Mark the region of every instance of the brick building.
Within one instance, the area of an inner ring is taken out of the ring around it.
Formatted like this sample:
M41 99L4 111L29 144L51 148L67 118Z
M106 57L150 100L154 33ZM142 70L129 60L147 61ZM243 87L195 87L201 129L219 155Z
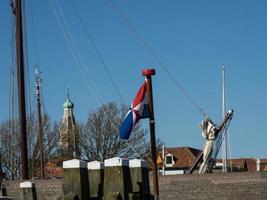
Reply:
M164 147L164 157L163 155L163 151L158 151L157 156L157 163L159 168L160 174L170 175L179 174L183 174L190 168L194 161L197 157L202 151L191 147L170 147L172 148ZM250 172L263 171L267 171L267 159L244 158L240 158L236 159L228 159L227 164L229 171L240 172ZM214 167L212 171L215 172L221 172L222 168L222 159L217 159ZM196 168L196 173L198 170ZM165 174L163 171L164 168Z
M189 169L198 155L201 151L201 150L190 147L172 147L170 148L166 147L165 149L164 147L164 157L162 151L158 152L157 157L157 163L160 170L162 173L162 171L165 166L165 173L163 173L167 175L170 174L184 174L185 171Z

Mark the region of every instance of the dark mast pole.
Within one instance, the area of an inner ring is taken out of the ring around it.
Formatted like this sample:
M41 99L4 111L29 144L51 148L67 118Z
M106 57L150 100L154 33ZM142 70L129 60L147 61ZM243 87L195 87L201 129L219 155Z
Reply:
M27 140L26 129L26 111L25 96L25 92L24 71L24 64L23 43L23 34L22 21L22 17L21 0L16 0L16 7L15 5L16 13L16 38L17 60L17 71L18 87L19 109L19 117L20 133L21 131L20 137L21 159L21 175L22 179L27 179L29 178L28 167Z
M40 176L42 180L44 177L44 166L43 149L43 133L42 118L41 109L40 90L40 84L41 80L40 78L40 74L37 68L36 69L36 97L37 105L38 123L38 139L40 155Z
M151 76L156 74L154 69L145 69L142 71L142 75L145 76L146 76L147 81L148 99L149 111L150 117L149 115L150 130L151 150L153 165L152 164L153 176L153 180L154 198L155 200L159 200L159 194L158 175L157 163L156 152L156 146L155 127L154 111L153 104L153 98L152 81Z

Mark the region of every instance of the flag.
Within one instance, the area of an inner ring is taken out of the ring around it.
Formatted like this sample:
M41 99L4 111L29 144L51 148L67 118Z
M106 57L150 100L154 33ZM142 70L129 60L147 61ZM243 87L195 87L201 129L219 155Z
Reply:
M129 139L130 135L132 130L139 120L145 118L149 118L148 99L147 83L146 80L145 81L140 88L135 97L127 114L120 128L120 138L123 139Z

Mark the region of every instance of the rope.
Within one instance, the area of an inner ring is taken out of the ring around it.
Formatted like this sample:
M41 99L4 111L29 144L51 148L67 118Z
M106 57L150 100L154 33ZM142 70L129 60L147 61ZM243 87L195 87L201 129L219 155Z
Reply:
M39 59L39 51L37 43L36 31L34 17L33 15L32 0L30 0L29 5L29 11L31 22L32 29L33 35L34 50L36 59L36 67L40 74L41 74L40 64ZM41 96L42 104L43 113L45 114L46 112L44 100L43 94L44 93L40 92ZM40 77L40 79L40 91L41 89L41 83L42 81Z
M84 72L88 72L88 71L84 63L81 58L81 56L78 50L78 48L69 30L63 14L58 4L57 0L53 1L54 0L50 0L52 7L57 19L59 25L65 39L73 57L81 74L90 92L94 98L96 102L100 102L100 100L94 92L92 86L91 88L90 83L95 88L96 92L100 94L93 79L91 77L89 81L87 77L88 76L89 78L89 75L86 76ZM100 96L102 95L97 95Z
M14 95L14 84L13 86L14 78L14 25L14 16L15 15L11 14L11 23L12 21L11 30L11 34L10 45L11 53L10 51L11 62L9 74L9 79L10 77L9 84L9 102L11 102L11 104L9 104L9 131L11 127L11 120L14 116L13 115L14 107L13 103ZM11 0L11 8L14 12L13 2Z
M36 66L39 72L40 72L39 61L39 51L37 46L37 42L36 31L34 18L33 13L32 4L32 0L30 0L29 5L29 12L30 16L33 35L34 51L36 59Z
M71 54L74 59L79 70L85 83L96 102L98 102L100 101L96 95L95 95L93 90L89 83L89 81L85 75L85 74L83 71L83 62L82 62L80 57L78 56L81 55L77 53L76 49L74 49L74 43L73 39L70 35L70 32L67 27L66 22L62 19L62 15L59 16L59 9L60 9L56 3L58 2L56 1L50 0L51 5L57 20L59 26L62 32L66 42L71 52ZM93 81L91 80L90 80L91 82ZM53 4L54 3L56 4Z
M105 62L93 38L88 30L88 29L83 20L81 16L78 8L75 4L73 0L70 0L71 4L74 9L77 16L78 16L79 20L82 25L83 29L85 30L86 34L87 37L94 49L96 54L103 66L108 76L111 81L114 88L122 103L123 102L125 104L124 100L118 88L118 87L115 82L114 79L111 74L106 63Z
M25 12L26 8L26 1L23 1L23 8L22 10L23 14L21 15L25 16L23 18L23 22L22 22L24 26L23 25L23 29L24 35L23 33L24 49L26 51L24 51L25 65L26 68L25 73L26 77L25 82L26 100L26 108L28 112L30 115L30 117L32 113L31 102L31 83L29 75L30 74L29 69L29 59L28 54L29 56L28 49L27 33L26 20L26 16Z
M70 32L68 28L68 26L65 20L64 21L64 16L61 10L57 1L50 0L50 2L58 23L66 41L71 51L73 57L86 84L89 89L95 100L98 104L100 106L102 102L101 101L94 93L93 90L89 84L88 81L87 76L86 78L85 73L83 73L81 68L84 66L82 62L81 61L81 57L79 53L77 53L78 49ZM112 119L112 117L107 115L107 113L105 113L106 116L117 133L118 132L119 132L118 128L116 126L111 119ZM142 156L137 153L136 150L129 146L130 149L135 152L142 158ZM74 50L73 46L73 44L75 48L76 47ZM122 142L122 140L119 141ZM78 55L78 59L77 57Z
M114 2L113 0L109 0L109 2L114 10L118 13L119 17L121 17L125 23L134 34L141 43L145 48L164 70L177 87L182 93L189 101L195 108L197 110L198 110L201 115L207 116L207 115L204 111L196 102L186 91L177 80L171 73L163 62L156 54L153 50L144 39L141 35L133 26L129 21L127 18L119 8Z

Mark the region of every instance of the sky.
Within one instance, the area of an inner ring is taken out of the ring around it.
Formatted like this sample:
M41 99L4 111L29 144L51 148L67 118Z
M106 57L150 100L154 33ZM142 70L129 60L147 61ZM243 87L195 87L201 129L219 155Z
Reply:
M250 0L223 1L205 0L198 1L188 0L125 0L113 0L132 26L164 64L172 75L201 108L217 123L221 122L222 88L221 68L224 64L226 68L226 82L228 109L234 109L234 116L229 129L230 156L234 158L243 157L266 158L267 154L266 142L267 138L267 95L266 91L267 79L267 1L263 0L254 1ZM201 148L204 142L199 125L203 117L178 88L168 74L143 45L114 9L109 0L79 0L75 1L86 26L92 37L123 98L122 102L112 84L106 71L98 57L69 1L58 1L73 38L76 42L82 65L77 64L59 26L52 6L55 0L29 0L25 6L25 18L26 24L30 82L31 106L34 111L34 69L37 63L40 67L42 74L42 90L44 98L45 110L53 120L61 121L63 110L62 105L66 99L68 84L70 88L70 98L75 103L74 111L76 120L82 122L86 120L89 112L94 110L102 104L113 101L119 104L124 103L129 105L143 81L141 71L145 68L156 68L156 74L153 78L154 105L156 124L156 135L164 142L167 147L186 146ZM11 52L12 24L11 12L8 0L0 0L0 7L0 122L9 118L9 105L10 71L12 60ZM142 126L148 129L148 120L141 120Z

